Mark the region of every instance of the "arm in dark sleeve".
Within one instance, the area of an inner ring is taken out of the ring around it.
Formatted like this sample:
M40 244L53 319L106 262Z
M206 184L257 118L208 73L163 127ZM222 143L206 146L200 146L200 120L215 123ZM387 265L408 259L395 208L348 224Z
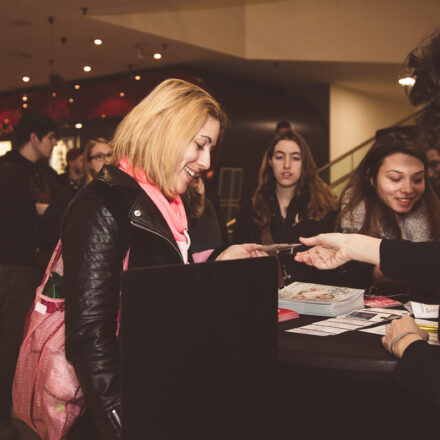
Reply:
M102 438L112 440L121 438L120 428L116 422L121 413L120 386L120 373L117 338L116 334L120 287L119 282L123 259L126 251L116 222L111 214L98 200L87 199L73 205L63 222L61 238L64 264L64 274L66 305L65 315L66 333L66 357L72 364L101 433Z
M424 341L417 341L409 345L402 358L398 363L393 373L394 378L400 385L414 396L423 404L434 410L437 413L440 408L440 348L431 346Z
M243 205L237 215L233 233L232 244L253 243L261 243L261 232L257 225L253 219L253 215L254 215L251 203L250 201Z
M393 280L410 282L417 286L429 289L438 289L440 285L440 242L428 242L418 243L401 240L384 240L380 244L380 268L385 276Z

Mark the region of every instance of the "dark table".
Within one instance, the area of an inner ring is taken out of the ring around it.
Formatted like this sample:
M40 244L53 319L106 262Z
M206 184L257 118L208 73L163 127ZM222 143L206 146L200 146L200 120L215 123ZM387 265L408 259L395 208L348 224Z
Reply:
M298 319L287 321L279 324L278 346L279 350L279 360L284 363L306 367L321 368L358 373L388 374L392 372L397 362L395 358L382 347L380 335L370 334L359 331L351 331L337 335L324 337L291 333L283 330L299 327L328 318L302 315Z
M280 389L279 398L279 429L277 440L292 440L304 435L307 439L316 439L336 435L340 439L353 439L362 434L376 439L397 438L419 438L430 435L438 429L433 424L434 417L394 382L392 372L397 363L397 359L387 352L381 343L381 336L357 331L352 331L333 336L324 337L284 332L284 330L305 325L328 318L302 315L297 319L279 323L278 346Z

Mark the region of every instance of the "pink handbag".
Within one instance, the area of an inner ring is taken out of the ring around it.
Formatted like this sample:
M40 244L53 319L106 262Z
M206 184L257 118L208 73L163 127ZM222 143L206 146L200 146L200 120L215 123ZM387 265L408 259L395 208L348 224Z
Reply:
M61 252L61 242L59 241L54 251L43 278L42 282L36 291L36 297L27 319L13 383L13 404L14 410L18 417L31 427L43 440L60 440L69 430L85 409L86 403L72 365L66 360L65 349L64 299L54 299L41 294L52 271L63 276L63 262ZM128 265L128 252L124 262L124 271Z

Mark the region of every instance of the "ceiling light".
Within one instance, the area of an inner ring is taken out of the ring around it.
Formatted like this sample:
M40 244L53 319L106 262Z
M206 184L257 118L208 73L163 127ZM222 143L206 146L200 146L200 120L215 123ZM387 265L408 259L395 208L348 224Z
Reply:
M95 39L94 42L94 44L98 46L101 45L102 45L103 41L100 39Z
M74 87L77 91L78 90L80 89L80 85L79 84L75 84Z
M56 97L56 92L52 92L51 96L54 98Z
M154 53L153 56L154 59L158 60L162 58L162 54L157 52L158 53Z
M69 98L68 101L69 103L73 103L74 101L74 99L73 98Z
M28 99L27 95L23 95L22 98L22 100L26 102Z
M83 127L82 123L76 123L75 126L76 129L81 129Z
M408 77L400 78L398 81L399 84L403 86L413 86L415 82L415 79L411 77L407 76Z
M106 118L106 114L104 113L100 115L102 119L103 117L103 119Z
M126 96L125 95L125 93L124 92L120 92L119 96L122 97Z
M87 65L86 64L83 68L84 71L86 72L90 72L92 70L91 66Z
M139 80L141 79L141 76L139 75L137 75L133 78L138 81Z
M23 76L22 79L23 82L28 82L30 81L30 77L28 76Z
M22 107L25 108L29 107L28 106L28 104L27 103L23 103Z

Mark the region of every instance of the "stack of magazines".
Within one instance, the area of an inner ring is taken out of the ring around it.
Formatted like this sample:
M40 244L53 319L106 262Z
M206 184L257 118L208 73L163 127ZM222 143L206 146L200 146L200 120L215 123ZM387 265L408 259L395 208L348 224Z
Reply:
M298 282L294 282L279 291L278 303L278 307L296 311L300 314L334 317L341 314L345 314L355 310L364 308L364 290L351 288Z

